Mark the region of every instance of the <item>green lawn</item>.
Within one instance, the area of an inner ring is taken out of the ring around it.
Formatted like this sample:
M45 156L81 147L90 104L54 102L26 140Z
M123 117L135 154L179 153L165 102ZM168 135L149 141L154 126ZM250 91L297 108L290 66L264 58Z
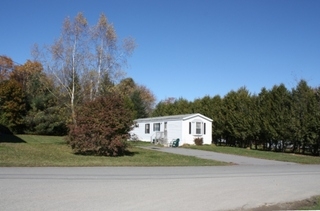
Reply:
M49 136L21 135L14 136L1 134L0 137L0 166L204 166L227 165L227 163L209 160L200 159L195 157L178 155L143 149L138 146L145 146L151 144L144 142L131 142L129 147L130 155L118 157L85 156L73 154L71 149L66 143L63 137ZM320 164L320 156L315 157L311 156L287 153L280 153L231 147L210 145L205 145L201 146L183 146L187 148L198 149L245 156L274 160L292 162L304 164Z
M205 166L228 165L228 164L221 162L201 159L189 156L185 156L166 153L143 149L135 146L145 145L149 145L149 143L134 142L129 149L130 155L119 157L87 156L77 155L73 154L71 148L66 143L63 137L49 136L22 135L12 136L2 134L0 137L0 166L62 166Z
M184 147L193 149L197 149L216 152L245 156L258 158L262 158L264 159L281 161L292 162L303 164L320 164L320 157L318 156L313 156L297 154L289 153L285 153L269 151L263 151L259 150L247 149L235 147L221 146L211 145L207 145L199 146L191 145L189 146L182 146Z

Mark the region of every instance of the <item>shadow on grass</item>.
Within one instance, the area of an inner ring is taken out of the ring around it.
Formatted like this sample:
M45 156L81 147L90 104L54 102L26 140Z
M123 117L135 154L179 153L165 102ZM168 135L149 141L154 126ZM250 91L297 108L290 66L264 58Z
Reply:
M25 141L18 137L14 135L6 134L0 134L0 143L26 143Z
M0 124L0 143L26 143L25 141L18 137L14 135L13 134L8 127L5 126Z
M81 152L73 152L73 154L80 156L90 156L105 157L103 156L108 157L118 157L129 156L133 156L139 154L139 152L132 152L128 150L126 150L122 155L114 156L108 156L102 155L98 155L91 151Z
M132 152L128 150L126 150L124 154L124 156L133 156L137 154L139 154L139 152Z
M5 125L0 124L0 134L11 134L12 135L13 134L8 127L4 126Z

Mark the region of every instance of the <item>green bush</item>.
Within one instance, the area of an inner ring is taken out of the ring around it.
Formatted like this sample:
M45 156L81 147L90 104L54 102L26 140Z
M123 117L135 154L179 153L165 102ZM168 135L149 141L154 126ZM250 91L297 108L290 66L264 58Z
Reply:
M124 99L117 95L108 95L108 96L89 102L82 106L77 112L76 121L77 121L76 125L71 125L68 138L69 143L76 154L110 156L120 156L125 154L127 147L126 140L133 124L132 113L126 105L126 103Z
M53 135L62 136L67 135L68 131L67 124L66 125L67 119L67 113L66 109L63 108L58 106L53 106L55 107L50 107L42 111L37 110L35 111L29 111L25 119L26 128L25 132L26 134L49 135Z
M194 141L197 146L203 145L203 138L197 137L199 138L195 138Z

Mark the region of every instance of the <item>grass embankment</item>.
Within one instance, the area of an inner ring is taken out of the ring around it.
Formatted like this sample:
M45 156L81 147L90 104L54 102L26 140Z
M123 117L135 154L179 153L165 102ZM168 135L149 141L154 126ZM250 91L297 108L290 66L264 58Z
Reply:
M303 164L320 164L320 157L318 156L313 156L297 154L268 151L257 150L234 147L223 146L209 145L195 146L197 145L191 145L189 146L182 146L186 148L187 148L203 150L216 152L244 156L273 160L281 161L298 163Z
M304 210L320 210L320 196L315 196L317 197L314 197L310 200L306 200L310 202L310 205L299 207L299 209Z
M250 210L255 211L265 211L284 210L320 210L320 196L313 196L315 197L310 197L310 198L298 201L289 202L281 203L273 205L265 205L258 207L250 209Z
M143 149L136 146L143 145L148 145L149 143L134 142L129 149L129 155L118 157L88 156L76 155L72 153L72 149L67 144L63 137L47 136L22 135L12 136L2 134L0 137L0 166L27 166L31 167L42 166L118 166L205 166L228 165L225 163L216 161L200 159L195 157L178 155Z

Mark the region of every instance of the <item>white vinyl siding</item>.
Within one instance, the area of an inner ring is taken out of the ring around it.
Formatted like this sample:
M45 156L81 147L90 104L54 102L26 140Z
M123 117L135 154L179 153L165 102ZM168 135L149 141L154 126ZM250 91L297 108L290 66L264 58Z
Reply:
M171 122L167 122L168 134L167 132L168 138L168 140L169 142L173 140L174 139L180 138L181 141L182 135L182 122L180 121L169 121Z
M152 141L158 132L163 132L167 138L168 143L174 139L180 138L180 145L187 144L194 144L194 139L199 137L203 138L205 144L211 144L212 138L212 120L200 114L191 114L189 115L178 115L161 117L157 117L138 119L135 122L135 126L130 133L138 137L138 140L145 141Z

